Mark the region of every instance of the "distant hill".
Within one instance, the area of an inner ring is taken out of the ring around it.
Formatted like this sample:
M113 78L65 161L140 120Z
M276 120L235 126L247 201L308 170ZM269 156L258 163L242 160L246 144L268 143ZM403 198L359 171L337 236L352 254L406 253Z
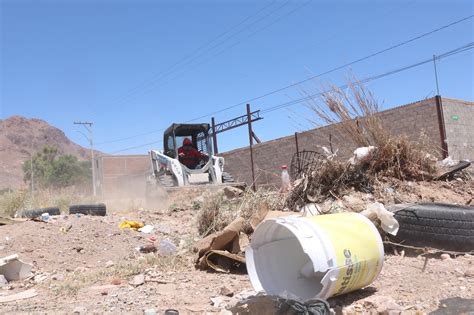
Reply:
M56 146L61 154L70 154L76 156L81 160L90 159L90 151L71 141L67 138L63 131L49 124L45 121L40 119L30 119L20 116L13 116L0 121L0 189L10 188L14 189L26 186L23 179L22 163L30 157L30 153L34 154L40 150L46 145Z

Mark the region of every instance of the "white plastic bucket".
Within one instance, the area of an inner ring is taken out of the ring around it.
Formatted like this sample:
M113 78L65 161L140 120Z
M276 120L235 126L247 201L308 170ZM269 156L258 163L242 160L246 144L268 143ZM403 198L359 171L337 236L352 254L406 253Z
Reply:
M308 217L284 217L265 220L255 230L250 245L246 251L246 263L251 282L256 291L265 291L271 295L292 295L305 300L313 298L325 298L350 292L368 285L375 280L382 268L384 256L383 244L379 233L371 221L364 216L356 213L340 213Z

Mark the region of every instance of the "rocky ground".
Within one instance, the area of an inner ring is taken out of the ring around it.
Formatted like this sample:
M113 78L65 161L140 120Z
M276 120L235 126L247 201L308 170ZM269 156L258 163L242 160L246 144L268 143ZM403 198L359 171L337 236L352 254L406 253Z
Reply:
M191 248L198 239L196 223L196 210L154 212L142 210L128 213L112 213L105 217L65 215L54 217L48 222L28 221L10 225L0 226L0 256L17 254L26 262L32 263L34 276L29 279L11 282L0 289L0 297L32 288L39 294L33 298L0 304L0 313L142 313L146 310L154 309L158 315L171 308L176 309L182 314L222 313L225 308L254 293L248 277L245 273L228 274L196 270L194 266L195 254ZM400 253L396 255L388 253L385 258L384 267L378 279L368 288L331 299L330 304L337 313L385 312L391 309L395 313L426 313L440 308L450 313L452 305L444 300L450 298L474 299L474 256L462 255L456 257L424 256L413 253ZM136 248L152 243L149 236L154 236L158 249L162 240L170 241L177 247L175 252L168 254L162 252L145 254L139 252ZM117 227L124 219L135 220L156 226L152 235Z

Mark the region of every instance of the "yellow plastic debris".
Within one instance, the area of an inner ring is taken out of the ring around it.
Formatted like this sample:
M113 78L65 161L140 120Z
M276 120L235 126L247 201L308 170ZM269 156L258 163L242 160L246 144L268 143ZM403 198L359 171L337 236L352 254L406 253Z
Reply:
M121 222L119 226L119 228L125 229L126 228L132 229L134 230L138 230L138 229L143 227L144 225L143 223L135 221L130 221L124 220L126 221Z

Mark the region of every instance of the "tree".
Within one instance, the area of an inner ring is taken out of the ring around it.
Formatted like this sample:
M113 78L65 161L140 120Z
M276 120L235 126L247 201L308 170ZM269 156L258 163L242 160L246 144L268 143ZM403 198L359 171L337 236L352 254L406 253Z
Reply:
M59 188L82 184L86 182L90 179L91 167L91 163L88 161L79 161L74 155L59 155L57 147L45 146L41 151L33 155L31 159L24 162L22 167L23 169L25 182L30 182L32 173L31 170L31 166L33 166L33 174L34 180L38 187L43 188Z

